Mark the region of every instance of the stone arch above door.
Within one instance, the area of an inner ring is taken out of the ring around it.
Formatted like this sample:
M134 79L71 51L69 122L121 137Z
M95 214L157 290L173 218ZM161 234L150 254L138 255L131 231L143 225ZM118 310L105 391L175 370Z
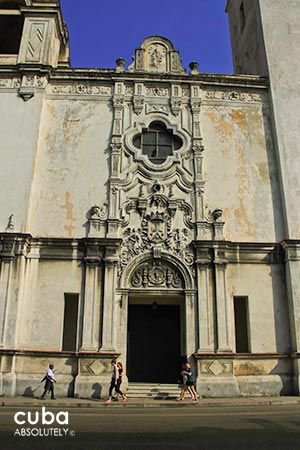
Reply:
M178 268L165 261L153 260L152 261L148 261L140 265L133 273L130 279L130 284L129 282L131 288L161 288L184 289L184 281L182 276Z
M139 288L140 289L174 289L179 290L194 289L194 278L191 270L184 265L179 259L172 255L165 253L161 254L161 258L154 258L152 253L138 256L132 260L130 262L122 274L120 280L120 288L131 289Z

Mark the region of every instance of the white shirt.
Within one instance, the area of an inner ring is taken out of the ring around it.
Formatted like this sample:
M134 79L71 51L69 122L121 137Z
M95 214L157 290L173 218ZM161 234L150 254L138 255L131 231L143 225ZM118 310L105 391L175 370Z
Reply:
M53 373L52 369L48 368L47 371L46 375L53 384L55 378L54 375L54 371Z

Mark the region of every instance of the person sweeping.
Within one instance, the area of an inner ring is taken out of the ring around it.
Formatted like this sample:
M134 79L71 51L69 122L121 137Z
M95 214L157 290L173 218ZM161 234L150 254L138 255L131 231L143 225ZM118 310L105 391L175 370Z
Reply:
M51 399L55 400L56 399L54 393L54 383L56 383L56 382L53 369L54 369L54 365L52 364L50 364L44 377L41 381L41 382L45 381L44 391L41 397L41 399L44 399L46 394L49 392L51 393Z

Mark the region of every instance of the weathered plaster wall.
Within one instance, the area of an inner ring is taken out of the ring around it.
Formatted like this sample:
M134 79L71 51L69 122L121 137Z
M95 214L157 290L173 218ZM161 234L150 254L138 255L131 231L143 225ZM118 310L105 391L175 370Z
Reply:
M283 236L283 231L277 182L276 165L274 159L274 151L270 134L268 118L268 109L264 110L261 104L248 106L242 104L234 106L224 104L213 106L204 106L202 112L202 132L205 146L204 165L204 174L206 181L205 192L210 206L214 208L219 207L224 210L225 232L225 239L235 241L242 241L251 242L256 241L267 242L281 240Z
M80 262L76 261L69 262L63 261L42 261L39 263L36 284L32 286L34 293L31 297L27 299L22 320L22 333L20 339L20 343L26 348L42 350L61 350L64 314L64 293L81 293L82 274Z
M106 102L71 100L45 100L39 143L39 152L37 160L32 198L31 221L31 233L36 236L75 237L86 237L86 230L87 214L92 205L107 202L107 189L109 157L110 153L109 140L112 123L112 111Z
M299 58L300 38L299 26L300 16L300 2L293 0L260 0L260 7L264 33L264 38L269 69L273 108L278 143L279 163L282 181L284 202L286 213L287 237L291 239L300 239L300 211L298 206L300 198L300 160L299 156L300 134L300 119L299 110L300 88L299 82L300 64Z
M1 151L0 176L1 183L0 196L0 229L3 233L7 227L9 215L14 214L15 232L28 232L27 219L32 178L36 155L41 111L42 107L43 96L38 94L28 102L24 102L15 92L9 93L1 92L0 111L0 131L1 141L0 145Z
M233 296L248 296L251 352L255 353L266 352L264 353L285 352L290 352L290 338L289 329L288 308L284 284L284 274L281 265L249 264L241 265L229 265L227 269L227 281L228 292L233 301Z
M297 206L300 198L300 187L299 174L300 170L299 147L300 136L299 131L300 127L299 104L300 92L299 79L300 65L299 58L300 36L299 30L300 10L300 2L295 0L243 0L245 5L245 29L241 31L241 21L239 11L241 0L229 0L227 9L229 16L236 73L268 75L270 79L270 88L273 116L274 132L281 185L281 196L285 214L285 233L284 238L293 239L300 239L300 212Z

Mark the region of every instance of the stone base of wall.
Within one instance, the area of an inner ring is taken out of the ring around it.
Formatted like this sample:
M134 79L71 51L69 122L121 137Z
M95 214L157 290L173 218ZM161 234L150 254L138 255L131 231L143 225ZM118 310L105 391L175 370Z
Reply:
M269 375L265 376L244 376L238 377L238 381L240 396L272 396L289 395L293 395L294 393L292 378L291 376L275 375Z
M78 398L85 398L102 399L108 397L108 392L110 384L110 377L105 377L107 378L101 377L102 378L95 377L77 375L75 383L75 392L74 396Z
M111 376L111 358L118 356L110 354L104 356L100 354L87 355L87 354L68 355L56 353L41 353L25 352L21 354L8 354L1 355L0 362L0 396L15 396L38 397L42 395L45 383L41 382L50 363L54 365L55 377L57 381L54 388L56 397L101 398L108 396L108 392Z
M215 377L214 379L210 378L206 378L198 377L197 384L197 392L199 392L203 398L207 398L218 397L222 398L229 397L239 397L239 387L237 381L235 377L219 377L221 378Z
M237 357L230 355L224 356L210 355L209 359L196 354L198 372L197 387L203 397L242 397L265 396L296 395L299 393L295 388L293 367L294 365L291 359L287 357L281 357L256 355Z
M17 396L40 397L43 391L44 383L41 382L49 363L54 363L56 373L55 396L60 397L69 397L107 399L111 376L111 363L112 355L103 356L99 354L89 355L79 355L69 356L56 354L50 355L15 354L1 357L0 386L0 396ZM209 358L197 358L196 362L197 374L197 389L204 398L221 397L230 397L299 395L299 375L293 371L298 368L298 362L289 358L256 358L252 355L247 359L222 358L215 355ZM123 390L126 391L128 379L124 376Z

